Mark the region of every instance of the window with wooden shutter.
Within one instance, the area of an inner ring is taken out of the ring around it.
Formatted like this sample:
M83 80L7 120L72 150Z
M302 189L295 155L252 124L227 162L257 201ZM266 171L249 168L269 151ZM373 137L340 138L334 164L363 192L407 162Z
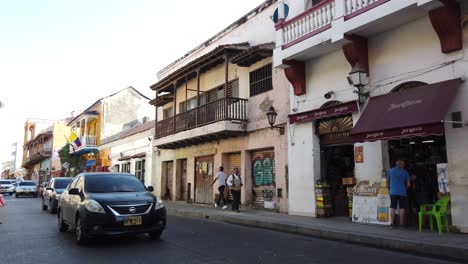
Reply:
M250 96L254 96L268 91L272 90L273 86L272 85L272 63L251 72L250 73Z

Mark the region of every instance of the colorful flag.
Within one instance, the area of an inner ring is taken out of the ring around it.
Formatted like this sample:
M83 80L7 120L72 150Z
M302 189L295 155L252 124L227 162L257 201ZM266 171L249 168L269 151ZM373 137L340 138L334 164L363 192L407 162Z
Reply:
M70 137L69 136L70 143L73 143L71 144L77 147L75 148L79 148L81 145L81 143L79 137L72 131Z

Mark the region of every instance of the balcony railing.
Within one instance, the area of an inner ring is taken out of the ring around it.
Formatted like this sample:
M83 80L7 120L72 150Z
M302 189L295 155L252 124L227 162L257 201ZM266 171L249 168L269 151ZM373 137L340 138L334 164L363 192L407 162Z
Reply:
M329 28L335 16L335 0L329 0L321 3L315 6L292 19L287 21L282 25L283 31L283 36L284 44L287 48L287 46L300 41Z
M293 18L277 26L277 30L282 29L282 48L287 48L295 44L322 32L332 27L332 21L343 16L345 21L346 20L350 19L391 0L324 0L324 1L316 5Z
M52 148L50 147L42 147L44 148L39 148L34 152L30 153L28 157L26 159L25 165L28 165L33 164L37 162L39 162L49 157L51 157L52 153Z
M97 137L93 135L85 135L80 137L80 141L82 145L81 147L97 147Z
M232 120L247 121L247 99L227 97L208 103L175 116L175 125L174 122L174 117L163 120L156 123L156 138L160 138L180 132L211 124L219 121Z

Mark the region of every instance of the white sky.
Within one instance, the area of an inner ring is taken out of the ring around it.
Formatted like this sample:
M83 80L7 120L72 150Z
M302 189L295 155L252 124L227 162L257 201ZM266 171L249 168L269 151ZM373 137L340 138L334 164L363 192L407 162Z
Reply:
M150 98L155 95L148 87L157 81L156 72L215 34L263 2L263 0L104 0L82 0L78 1L66 0L0 0L0 99L6 106L0 110L1 129L0 136L0 162L10 160L11 146L12 142L18 142L18 149L23 147L23 127L27 118L61 119L69 116L71 111L86 108L98 99L113 93L128 86L132 86Z

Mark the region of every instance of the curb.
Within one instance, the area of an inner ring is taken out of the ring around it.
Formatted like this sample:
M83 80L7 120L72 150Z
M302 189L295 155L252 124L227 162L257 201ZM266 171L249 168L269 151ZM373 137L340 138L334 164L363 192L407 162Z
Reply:
M401 252L409 253L440 258L447 260L463 261L464 263L468 263L468 251L464 248L451 247L435 244L431 244L392 238L385 238L366 234L340 231L328 229L321 229L312 227L308 227L265 220L248 219L231 215L227 216L214 213L209 213L193 211L186 211L181 209L167 208L168 214L176 216L189 217L203 219L208 219L238 225L265 229L308 236L331 240L359 244L384 249L397 250Z

